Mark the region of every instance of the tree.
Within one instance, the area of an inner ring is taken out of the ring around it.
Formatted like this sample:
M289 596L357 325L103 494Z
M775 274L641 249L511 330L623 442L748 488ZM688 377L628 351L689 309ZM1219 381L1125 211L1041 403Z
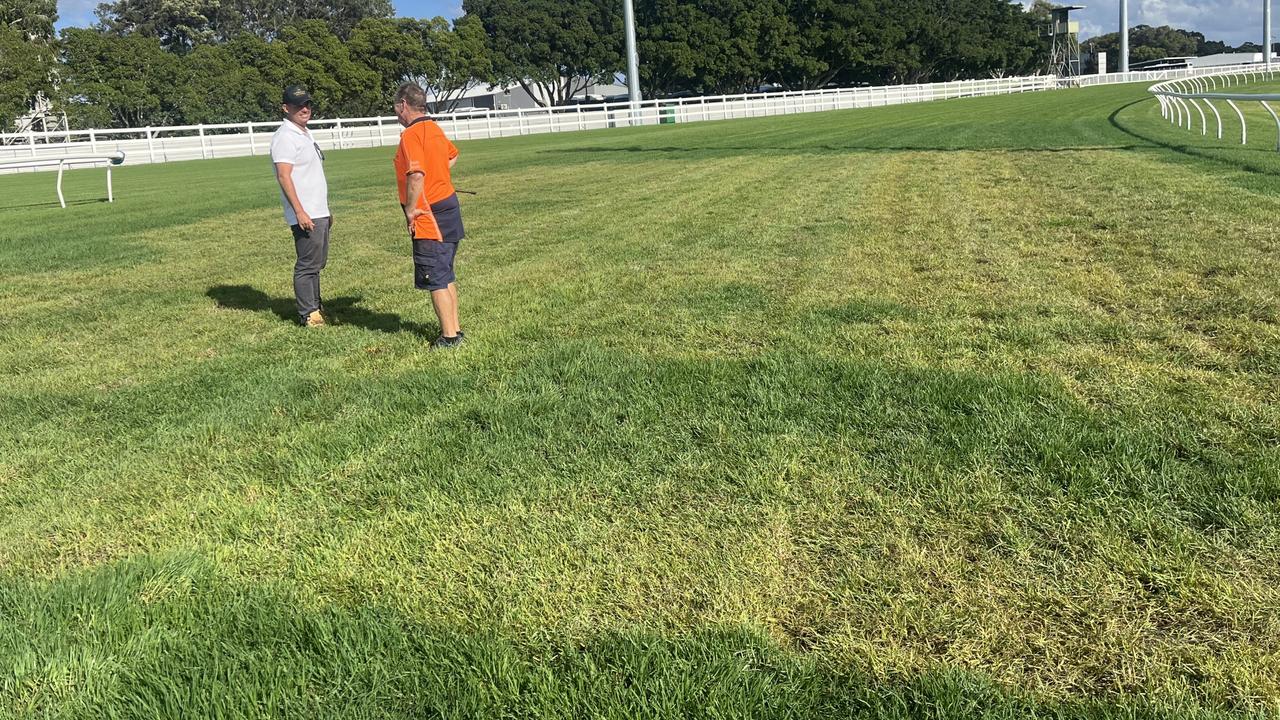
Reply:
M164 49L175 52L186 52L201 43L219 39L216 31L221 7L216 0L116 0L116 2L100 4L97 9L100 29L109 34L120 36L135 34L156 39Z
M291 74L292 60L284 42L270 41L249 33L244 33L234 39L225 46L237 64L248 71L241 77L245 85L240 89L251 108L256 108L255 115L245 119L276 120L281 118L280 108L283 88L295 80Z
M637 0L636 6L638 52L643 60L640 67L640 83L644 96L659 97L681 92L690 92L701 88L702 70L707 64L707 56L714 54L724 41L727 30L723 22L712 16L702 5L681 0Z
M637 37L644 62L641 68L641 86L647 94L698 93L725 94L752 91L767 81L789 77L815 77L825 66L806 52L805 40L783 0L711 0L695 3L678 0L642 0L637 7L638 24Z
M49 95L52 90L51 76L54 66L53 52L50 47L30 40L25 32L7 25L0 25L0 132L14 127L15 119L28 113L37 94Z
M477 18L487 35L495 79L505 82L519 83L539 105L561 105L594 83L611 78L622 68L622 29L621 4L613 0L464 0L463 7L466 15Z
M1185 31L1167 26L1155 27L1147 25L1137 25L1130 30L1130 63L1139 63L1171 57L1184 57L1197 55L1199 51L1209 46L1202 35L1196 37ZM1120 33L1109 33L1092 38L1084 44L1095 58L1099 52L1106 52L1108 56L1108 71L1117 72L1120 65Z
M53 41L53 26L57 19L55 0L19 0L0 3L0 131L12 127L17 117L28 114L37 95L52 96L57 66L56 52Z
M328 24L335 34L344 41L350 38L355 29L363 19L372 18L386 19L395 17L395 9L391 0L324 0L317 2L310 0L292 0L292 18L299 20L321 20Z
M269 120L279 118L280 87L267 84L257 68L241 62L230 44L211 44L200 46L181 58L178 73L179 81L172 94L172 103L179 122L183 124L211 124Z
M55 38L55 25L58 17L56 0L4 0L0 5L0 25L21 33L32 41L52 42Z
M178 79L178 58L163 49L157 39L139 35L117 37L89 29L69 28L62 31L63 69L61 90L69 119L80 127L135 127L172 124L177 118L172 95Z
M920 83L1032 72L1044 60L1045 48L1040 41L1037 14L1024 11L1021 5L999 0L875 0L878 36L871 39L865 61L847 79L875 83Z
M299 83L307 87L315 101L317 116L348 117L377 113L385 109L380 100L381 96L378 75L372 70L352 60L347 46L331 30L326 21L308 20L286 28L279 40L287 47L286 82Z
M451 25L442 16L419 24L420 36L430 58L433 74L424 73L418 80L434 98L434 110L440 113L453 110L464 92L480 82L496 82L496 77L483 26L475 16L465 16Z
M377 105L364 111L368 113L386 113L391 106L395 89L404 81L437 74L434 62L422 40L420 23L416 20L398 19L366 18L357 25L347 45L352 61L370 70L379 78L377 92L371 95Z
M98 5L99 27L105 31L119 35L138 34L157 38L167 50L187 53L199 44L229 41L246 32L267 40L277 38L285 27L309 20L322 20L342 40L348 40L360 22L367 18L391 18L395 13L390 0L202 0L116 0Z
M873 38L883 37L883 32L875 27L880 17L870 0L792 0L788 12L796 26L802 48L797 61L785 64L779 80L791 89L815 89L823 87L865 60L870 49Z

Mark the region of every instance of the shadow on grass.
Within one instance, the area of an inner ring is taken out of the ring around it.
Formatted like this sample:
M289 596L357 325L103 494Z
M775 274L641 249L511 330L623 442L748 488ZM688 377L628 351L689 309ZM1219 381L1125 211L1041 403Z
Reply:
M423 622L377 605L310 603L279 586L246 586L222 577L208 557L191 554L136 558L51 582L0 577L0 663L10 671L0 676L0 699L20 716L185 718L190 717L424 718L739 718L1123 718L1226 717L1173 699L1158 698L1162 708L1139 699L1082 698L1065 704L997 685L976 672L950 668L882 680L816 655L789 650L751 626L692 629L681 633L587 631L579 635L453 627Z
M404 321L399 314L377 312L361 307L362 297L343 296L326 300L324 304L325 314L337 325L350 325L372 331L391 333L409 332L427 338L433 338L437 334L435 327ZM221 307L256 312L270 313L291 324L297 324L296 304L293 298L273 297L262 291L247 285L218 285L208 289L206 295L212 299Z
M61 209L58 204L56 198L46 202L39 202L22 204L0 205L0 211L35 208ZM96 198L94 199L88 199L70 200L66 202L68 207L89 205L104 204L110 202L105 198Z

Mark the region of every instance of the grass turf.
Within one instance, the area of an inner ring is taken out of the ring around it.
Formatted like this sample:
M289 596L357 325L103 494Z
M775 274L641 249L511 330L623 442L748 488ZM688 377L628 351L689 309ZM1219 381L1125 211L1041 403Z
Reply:
M120 168L115 205L100 203L102 170L68 174L69 209L52 206L52 175L0 176L0 713L21 717L1202 717L1280 713L1280 301L1276 293L1280 162L1261 114L1248 148L1172 128L1138 85L822 114L464 143L457 173L469 233L459 257L465 348L428 354L435 319L414 289L386 149L331 152L327 164L336 225L324 296L338 325L313 333L292 326L291 245L264 157Z

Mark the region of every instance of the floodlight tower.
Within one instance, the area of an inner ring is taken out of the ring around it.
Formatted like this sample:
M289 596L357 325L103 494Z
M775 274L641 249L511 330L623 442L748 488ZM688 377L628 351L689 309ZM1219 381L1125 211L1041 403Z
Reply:
M1128 10L1128 0L1120 0L1120 17L1119 21L1120 25L1120 73L1129 73L1129 61L1130 57L1129 48L1129 40L1130 30Z
M1080 27L1078 22L1070 20L1070 13L1077 10L1084 10L1085 6L1076 5L1054 6L1050 9L1051 19L1049 27L1045 29L1044 36L1051 38L1052 42L1049 67L1049 72L1062 77L1075 77L1081 75L1081 52L1079 38Z

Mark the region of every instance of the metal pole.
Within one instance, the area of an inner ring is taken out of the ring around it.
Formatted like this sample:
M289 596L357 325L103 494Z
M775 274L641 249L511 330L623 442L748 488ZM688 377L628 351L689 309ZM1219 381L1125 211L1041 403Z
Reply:
M1272 33L1271 10L1271 0L1264 0L1264 57L1265 67L1269 72L1272 68Z
M1130 57L1129 48L1129 31L1128 0L1120 0L1120 73L1129 73L1129 61Z
M628 78L629 97L633 113L642 99L639 83L639 64L636 37L633 0L624 0L624 9Z

